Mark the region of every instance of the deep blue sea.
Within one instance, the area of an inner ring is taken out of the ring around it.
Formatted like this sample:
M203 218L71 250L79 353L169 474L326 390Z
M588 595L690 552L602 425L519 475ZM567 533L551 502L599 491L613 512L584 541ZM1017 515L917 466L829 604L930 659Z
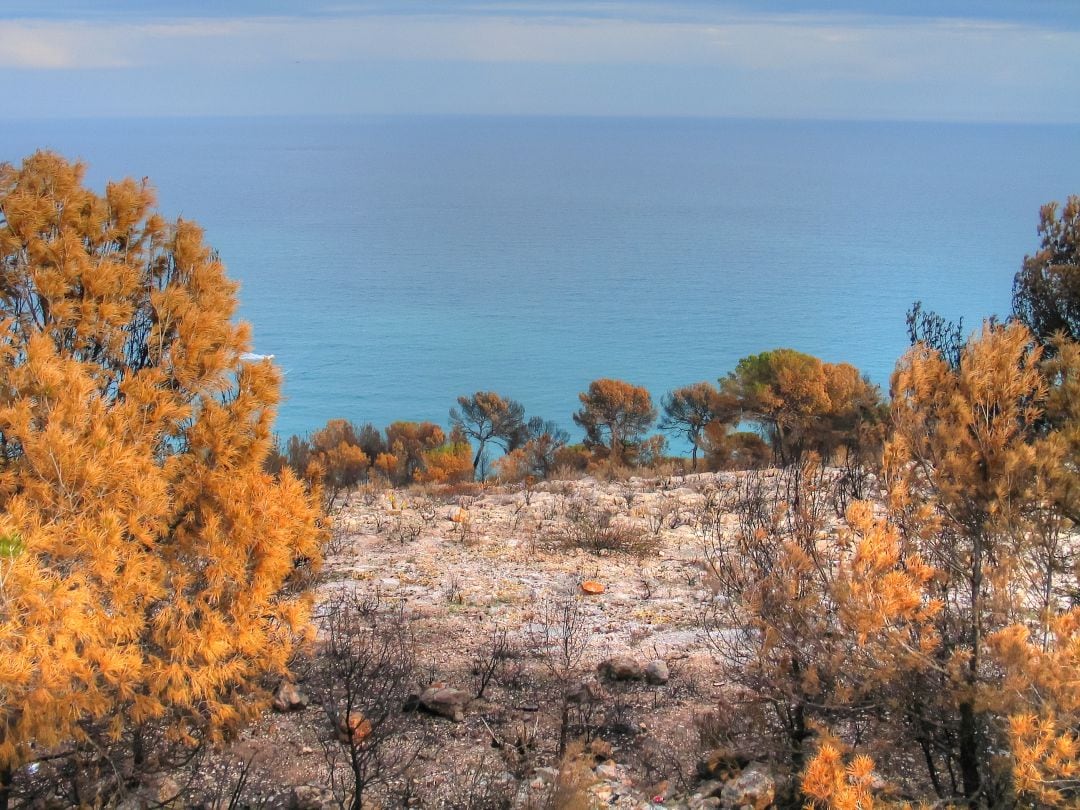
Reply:
M283 435L314 429L333 416L382 425L397 419L430 419L444 424L457 395L493 389L523 401L528 411L570 425L578 394L595 377L614 376L647 386L656 398L674 386L724 376L742 356L783 345L857 366L883 387L906 344L904 313L914 299L975 329L984 315L1008 313L1012 276L1036 244L1039 205L1080 191L1080 127L652 119L414 117L115 120L8 122L0 133L0 160L16 161L39 146L86 160L92 186L123 175L151 178L165 214L198 220L241 285L242 317L253 324L257 353L273 354L287 375L277 428Z

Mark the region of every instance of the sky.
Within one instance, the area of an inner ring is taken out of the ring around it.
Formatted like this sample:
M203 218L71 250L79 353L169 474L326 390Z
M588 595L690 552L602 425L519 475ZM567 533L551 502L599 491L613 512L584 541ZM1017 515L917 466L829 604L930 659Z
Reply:
M1080 0L775 0L651 2L647 0L310 0L39 0L16 3L0 0L0 68L8 119L135 116L409 114L681 116L1036 123L1080 123Z

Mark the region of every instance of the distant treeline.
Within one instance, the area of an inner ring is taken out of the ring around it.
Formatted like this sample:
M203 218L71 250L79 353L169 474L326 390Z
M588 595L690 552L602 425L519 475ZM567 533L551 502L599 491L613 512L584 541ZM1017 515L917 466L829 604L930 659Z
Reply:
M798 463L809 453L846 463L863 461L879 453L887 419L887 407L879 389L848 364L832 364L791 349L777 349L744 358L720 383L700 382L675 389L661 397L659 410L647 389L616 379L596 379L579 395L580 405L572 419L586 433L583 444L569 444L569 434L555 423L536 416L527 419L522 403L488 390L460 397L449 413L450 433L433 422L395 422L382 430L369 423L361 426L337 418L308 436L293 436L270 459L273 470L287 466L306 479L321 481L330 496L375 476L395 486L411 483L456 483L492 475L505 482L547 478L560 473L643 468L672 463L693 472L699 469L699 454L707 471ZM648 435L654 426L669 435L687 441L691 448L690 461L668 457L664 435ZM495 447L502 455L489 466L488 451ZM755 431L739 430L749 424Z

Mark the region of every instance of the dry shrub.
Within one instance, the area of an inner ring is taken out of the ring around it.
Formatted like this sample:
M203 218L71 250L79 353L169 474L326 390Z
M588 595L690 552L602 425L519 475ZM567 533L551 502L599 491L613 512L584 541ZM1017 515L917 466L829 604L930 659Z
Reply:
M563 477L556 474L563 469L568 472L575 471L584 472L593 458L593 453L583 445L578 444L561 447L554 453L554 471L551 477Z
M631 477L641 472L635 468L608 457L601 459L589 464L587 472L599 481L618 482L626 481Z
M579 481L589 476L584 469L569 465L559 465L554 468L547 480L552 481Z
M597 781L590 764L591 757L585 754L583 744L579 741L571 743L559 764L559 772L553 790L546 803L545 810L590 810L592 804L588 789Z
M659 538L646 532L642 527L620 520L619 515L592 502L573 500L566 505L566 521L559 534L559 541L564 547L582 549L596 554L608 552L631 554L642 558L657 551L660 543Z
M477 758L454 766L451 776L447 777L446 784L449 788L449 795L420 797L427 800L419 806L449 807L458 810L503 810L512 806L516 783L505 771L503 764L499 758L493 755L482 755Z
M485 490L485 486L482 482L472 481L459 481L440 485L430 486L426 491L434 498L447 502L460 497L476 497L482 495Z

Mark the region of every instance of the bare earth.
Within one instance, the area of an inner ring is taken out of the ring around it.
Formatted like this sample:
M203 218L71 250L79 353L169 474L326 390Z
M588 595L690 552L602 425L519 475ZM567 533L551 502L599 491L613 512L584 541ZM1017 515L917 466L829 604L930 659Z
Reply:
M561 697L587 683L597 698L574 707L567 736L590 742L578 759L586 801L581 807L714 807L722 803L703 794L695 766L715 745L701 728L718 704L720 682L700 620L702 605L712 598L696 518L707 492L733 487L737 472L609 482L586 479L481 489L471 494L366 489L350 494L335 516L335 536L317 589L320 615L341 592L378 596L386 606L401 605L416 643L416 690L435 682L469 692L461 722L421 712L409 715L402 741L414 752L409 767L372 789L370 806L400 806L403 791L410 807L560 807L556 791ZM296 686L311 701L303 711L269 711L225 751L210 754L198 764L190 781L176 774L153 794L163 800L174 786L185 792L181 804L225 808L245 763L250 763L238 806L336 807L328 760L336 757L340 778L342 759L317 647L295 666ZM561 673L552 673L541 637L549 607L572 600L582 617L580 656ZM573 547L578 527L602 514L636 540L632 552L588 551ZM622 655L640 667L664 661L670 678L619 681L597 675L597 664ZM482 665L503 630L506 647L480 700L476 698ZM591 595L581 589L584 581L600 583L604 592Z

